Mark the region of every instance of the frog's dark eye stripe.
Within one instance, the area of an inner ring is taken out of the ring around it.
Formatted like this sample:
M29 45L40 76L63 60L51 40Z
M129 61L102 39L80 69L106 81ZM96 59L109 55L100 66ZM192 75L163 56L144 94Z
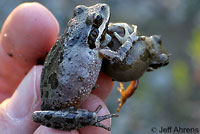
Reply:
M88 42L90 49L96 48L95 47L95 43L97 36L98 38L99 30L95 28L93 28L90 33L88 38Z
M98 14L94 14L94 18L93 22L92 29L90 32L88 39L88 43L91 50L92 49L96 47L95 44L95 42L99 34L99 30L98 29L101 24L102 24L103 20L102 16Z
M98 29L93 29L90 34L91 37L93 38L97 38L99 33Z

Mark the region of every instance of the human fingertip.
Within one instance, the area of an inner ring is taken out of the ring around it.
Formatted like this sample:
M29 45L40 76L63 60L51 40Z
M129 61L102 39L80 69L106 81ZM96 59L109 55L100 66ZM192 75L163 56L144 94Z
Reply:
M52 134L79 134L77 130L65 131L63 131L55 129L49 128L44 126L40 126L40 128L39 126L33 134L47 134L45 133Z
M57 39L59 32L59 25L56 19L50 11L45 7L41 4L36 2L29 3L25 3L21 4L14 9L7 18L4 23L1 30L0 35L0 62L1 60L0 68L0 72L2 79L0 79L0 83L6 83L4 87L6 93L9 91L9 97L13 93L20 82L24 77L27 73L34 65L43 63L44 60L47 54L50 49L55 43Z
M92 93L93 94L97 95L99 97L103 100L105 101L108 96L112 90L114 83L112 80L113 79L102 72L100 72L100 74L96 83L96 84L98 88L93 90Z
M2 27L0 38L0 43L4 49L8 54L12 55L13 59L14 59L24 65L25 64L29 66L35 64L38 57L41 57L46 55L46 54L55 42L59 33L59 25L56 19L52 13L45 7L41 4L36 2L28 2L30 3L25 3L21 4L18 6L13 10L5 21Z

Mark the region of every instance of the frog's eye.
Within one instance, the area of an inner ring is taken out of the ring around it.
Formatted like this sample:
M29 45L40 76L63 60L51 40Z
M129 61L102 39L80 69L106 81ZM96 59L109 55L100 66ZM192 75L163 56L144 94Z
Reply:
M165 66L169 64L169 55L168 55L164 53L162 53L161 55L160 53L159 59L160 57L159 61L160 59L161 66Z
M88 42L90 49L91 49L95 48L95 44L96 38L97 38L99 33L98 29L94 28L95 29L92 29L90 33L88 38Z
M164 53L160 54L159 58L160 56L160 61L163 63L168 60L168 56L165 54Z
M95 15L94 18L94 23L98 28L102 23L103 21L103 17L102 16L98 14L99 15Z

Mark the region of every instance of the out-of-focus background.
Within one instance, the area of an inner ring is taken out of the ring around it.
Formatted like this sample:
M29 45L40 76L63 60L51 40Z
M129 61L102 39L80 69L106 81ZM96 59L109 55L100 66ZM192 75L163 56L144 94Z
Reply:
M89 6L100 2L104 2L110 5L111 11L111 22L117 22L121 21L137 25L140 32L147 36L155 34L162 35L163 45L172 55L170 58L170 64L153 72L147 73L146 72L140 80L139 86L133 97L131 97L123 107L120 113L120 118L112 120L112 134L151 134L154 127L158 130L162 127L166 127L197 128L200 134L200 1L198 0L119 0L108 0L110 1L102 0L84 0L86 1L78 0L37 0L45 6L55 15L60 25L60 35L64 30L67 23L72 16L73 12L73 8L77 5L82 4ZM6 18L13 9L20 4L29 1L21 0L0 0L0 27ZM120 95L116 90L118 84L116 81L115 88L107 100L107 104L111 113L115 113L118 106L117 99ZM129 83L125 83L126 87Z

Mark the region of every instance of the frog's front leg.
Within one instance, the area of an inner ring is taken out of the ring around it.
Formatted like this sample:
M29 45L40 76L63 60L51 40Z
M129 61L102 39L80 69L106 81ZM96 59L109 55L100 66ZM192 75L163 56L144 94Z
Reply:
M57 129L70 131L71 130L77 129L88 126L94 126L103 128L109 131L110 131L110 127L108 127L100 123L100 122L109 118L115 117L119 117L118 116L117 114L110 114L102 116L98 116L97 113L101 110L102 106L100 104L94 112L83 109L75 109L74 107L68 108L70 109L65 109L57 111L48 110L44 111L35 111L32 116L32 120L45 126Z
M113 60L115 62L119 62L123 61L123 60L126 56L127 52L131 49L133 44L138 41L143 40L145 40L145 37L143 36L137 36L137 32L135 31L137 31L135 28L131 34L129 31L130 26L128 24L122 23L123 24L119 26L122 26L124 28L125 32L124 37L122 37L118 34L115 31L114 34L115 36L119 41L122 45L119 47L118 51L113 51L108 47L104 47L106 48L102 49L99 51L102 56L103 54L103 57L108 58L106 59Z

